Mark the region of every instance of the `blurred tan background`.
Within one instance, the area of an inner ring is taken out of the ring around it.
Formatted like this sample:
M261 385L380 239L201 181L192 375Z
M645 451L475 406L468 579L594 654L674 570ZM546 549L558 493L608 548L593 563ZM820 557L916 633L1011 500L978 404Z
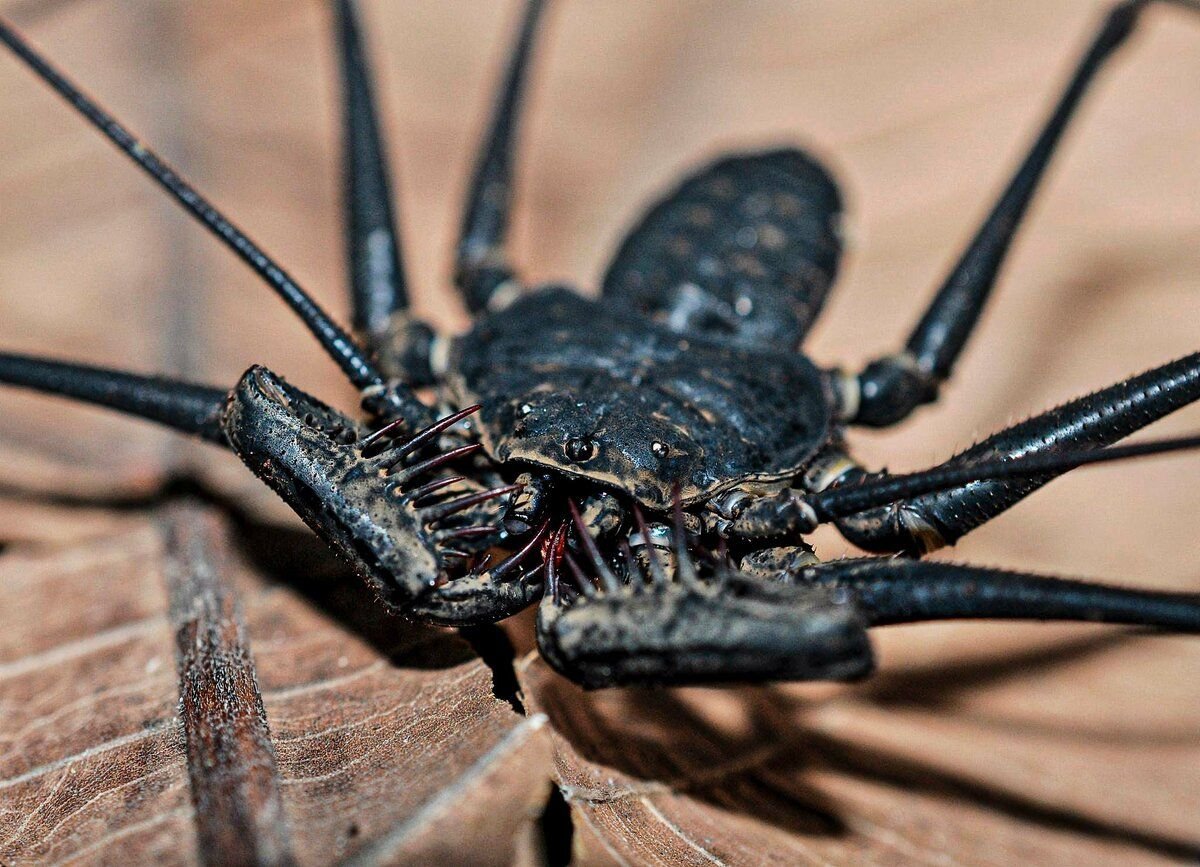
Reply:
M1107 4L1096 0L848 2L563 0L548 20L525 129L516 231L518 259L534 279L567 278L590 290L639 208L686 169L731 147L805 142L830 162L849 200L852 241L840 282L808 347L816 361L851 366L898 345L1040 123ZM1150 9L1138 34L1107 69L1065 142L981 326L942 401L896 431L852 434L864 461L904 471L927 466L1008 422L1198 348L1200 302L1200 17L1166 4ZM345 407L353 404L335 369L275 298L13 60L2 57L0 81L0 346L227 384L257 361ZM326 8L314 1L7 0L0 9L284 263L322 302L345 318L336 157L335 84ZM418 310L443 329L462 327L461 309L449 286L450 256L464 185L518 4L475 0L363 0L392 156L407 263ZM1079 472L1050 486L944 555L979 563L1093 576L1148 587L1200 588L1196 551L1200 459L1191 455ZM171 466L188 465L256 508L279 509L233 458L110 415L6 390L0 394L0 536L19 537L42 515L17 489L82 493L148 490ZM1172 639L1089 676L1087 717L1097 730L1120 723L1195 725L1195 717L1173 704L1181 678L1197 679L1192 645ZM908 667L952 655L997 654L1071 632L1035 626L950 626L895 631L882 637L885 664ZM1038 716L1062 684L1011 690L990 706L1004 717ZM1156 427L1155 434L1200 429L1200 410L1193 407ZM819 552L832 558L848 549L826 533Z

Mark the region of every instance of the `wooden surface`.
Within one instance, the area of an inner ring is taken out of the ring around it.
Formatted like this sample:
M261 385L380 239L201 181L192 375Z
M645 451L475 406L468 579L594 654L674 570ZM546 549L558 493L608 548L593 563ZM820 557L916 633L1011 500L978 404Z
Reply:
M166 500L151 496L169 476L197 478L225 499L204 511L206 548L234 596L274 750L286 852L298 861L538 863L537 815L555 778L570 805L578 863L1157 863L1193 860L1200 849L1200 645L1186 638L1132 638L1086 627L951 625L886 630L878 635L883 673L864 687L580 694L530 656L517 660L527 717L493 694L493 674L458 637L384 617L232 457L111 415L4 390L0 399L0 733L0 863L196 861L198 836L167 586L182 561ZM730 147L802 141L827 158L847 191L852 242L840 283L808 348L819 362L855 365L897 344L1030 136L1105 4L1088 0L905 3L664 0L651 4L562 0L549 21L524 152L516 247L529 276L593 285L637 208L687 167ZM1200 299L1200 18L1163 5L1111 66L1067 139L984 320L943 400L896 431L852 435L864 461L903 470L925 466L1012 420L1196 348ZM0 62L0 345L230 384L250 362L262 362L347 408L353 397L282 306L9 58ZM310 1L0 0L0 9L211 195L333 309L343 314L332 75L325 8ZM516 6L506 1L366 2L418 309L443 329L462 326L461 308L448 289L450 247L470 155ZM1200 472L1192 456L1080 472L1057 482L940 556L1160 587L1194 588ZM1200 428L1195 407L1157 426L1160 433ZM819 535L823 557L847 551L834 533ZM528 645L528 623L511 630L519 651Z

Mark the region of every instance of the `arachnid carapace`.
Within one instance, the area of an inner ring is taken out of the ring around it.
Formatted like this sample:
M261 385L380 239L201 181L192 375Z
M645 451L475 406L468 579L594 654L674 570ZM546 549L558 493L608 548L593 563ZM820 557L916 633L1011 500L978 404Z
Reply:
M1083 464L1197 446L1195 437L1116 447L1111 444L1200 397L1200 353L1186 356L1009 427L928 471L901 476L867 472L849 455L845 434L853 425L892 426L937 396L972 332L1030 201L1064 131L1097 73L1131 33L1149 0L1120 3L1107 15L1039 136L902 348L854 373L815 366L800 350L836 276L841 250L839 188L820 162L793 147L728 155L694 172L649 210L618 249L595 299L564 287L523 283L505 250L518 110L545 1L530 0L471 187L457 253L456 281L474 322L463 336L440 336L410 314L372 88L351 0L337 0L337 40L342 71L346 222L354 336L337 325L291 277L184 180L4 23L0 40L245 261L299 316L360 392L365 420L352 419L258 366L229 390L19 355L0 355L0 381L109 406L229 447L371 583L382 601L409 616L453 626L497 621L538 603L537 644L553 667L587 686L858 678L873 669L869 627L950 617L1091 620L1200 632L1200 596L1130 589L918 559L1000 514L1061 473ZM822 523L833 523L859 547L893 556L821 563L804 538ZM436 388L438 411L417 396L427 385Z

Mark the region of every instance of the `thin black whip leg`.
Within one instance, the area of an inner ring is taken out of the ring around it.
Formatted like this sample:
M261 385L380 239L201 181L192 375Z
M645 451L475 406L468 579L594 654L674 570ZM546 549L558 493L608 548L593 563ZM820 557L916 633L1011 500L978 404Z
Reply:
M221 445L229 446L220 426L220 418L229 390L159 377L139 375L110 369L63 362L27 355L0 353L0 382L45 393L69 397L154 421L181 432L192 434Z
M426 384L432 380L428 368L428 351L432 334L428 326L405 315L409 300L403 264L402 245L393 212L391 184L376 109L371 76L353 0L335 0L336 36L342 87L343 201L353 328L362 337L386 375L401 378L413 384Z
M465 211L457 253L457 283L468 307L473 313L485 309L497 291L515 279L505 248L512 194L513 154L521 105L529 62L541 14L546 4L545 0L528 0L519 32L493 114L492 121L475 169Z
M871 626L951 619L1000 619L1085 621L1153 627L1179 632L1200 633L1200 594L1136 590L1076 580L941 562L927 562L899 559L867 558L825 563L807 568L792 576L797 583L818 585L847 593Z
M234 225L183 178L131 132L81 90L4 21L0 20L0 40L42 80L59 94L92 125L149 175L192 215L240 257L298 314L332 359L336 361L351 381L359 388L382 381L379 373L356 345L301 286L243 232Z
M1139 14L1150 0L1128 0L1111 9L1036 141L909 337L903 351L872 362L857 377L844 383L843 409L850 422L871 426L887 426L901 421L919 406L936 400L939 384L946 380L975 327L1022 220L1066 127L1099 71L1133 31Z
M363 406L374 415L386 419L403 418L413 430L429 422L433 416L411 390L403 385L390 385L372 359L358 345L282 267L179 174L127 128L84 92L6 22L0 18L0 42L170 195L191 215L245 262L301 319L325 351L339 366L347 377L362 393Z
M953 457L941 466L950 467L975 462L1109 445L1200 398L1200 353L1194 353L1011 426ZM837 521L840 531L853 543L868 550L920 554L954 542L971 530L987 522L1066 470L1057 469L1030 476L980 481L932 493L899 499L886 507L870 509ZM856 480L854 472L842 478L842 484Z

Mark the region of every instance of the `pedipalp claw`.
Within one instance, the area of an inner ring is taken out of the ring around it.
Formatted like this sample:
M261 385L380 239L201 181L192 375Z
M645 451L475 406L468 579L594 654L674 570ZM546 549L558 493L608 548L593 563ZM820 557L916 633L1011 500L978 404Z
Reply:
M541 654L555 670L588 688L628 685L658 686L787 680L853 680L871 673L874 663L864 615L852 599L826 588L767 581L736 569L725 551L694 553L677 517L672 543L674 557L669 572L660 563L646 567L627 547L619 577L588 534L576 525L584 559L564 551L563 559L579 592L568 592L553 558L548 559L549 590L538 609L537 640ZM643 518L634 512L641 534L649 534Z
M255 367L248 370L232 393L222 418L222 427L240 458L284 499L313 530L332 544L363 575L385 602L404 613L447 624L464 615L474 622L493 621L533 602L541 586L510 589L520 585L515 564L508 566L504 582L495 574L470 572L473 553L490 536L503 540L498 517L493 527L470 509L512 493L511 486L455 497L455 486L464 479L458 475L429 479L430 475L461 461L479 449L478 443L438 452L438 436L477 410L473 406L445 417L404 439L396 437L402 426L390 424L364 439L358 439L356 422L289 384L266 368ZM465 607L458 597L465 583L481 585L473 604ZM522 548L522 557L540 542L540 535ZM489 596L486 587L505 587ZM443 524L453 518L462 526Z

